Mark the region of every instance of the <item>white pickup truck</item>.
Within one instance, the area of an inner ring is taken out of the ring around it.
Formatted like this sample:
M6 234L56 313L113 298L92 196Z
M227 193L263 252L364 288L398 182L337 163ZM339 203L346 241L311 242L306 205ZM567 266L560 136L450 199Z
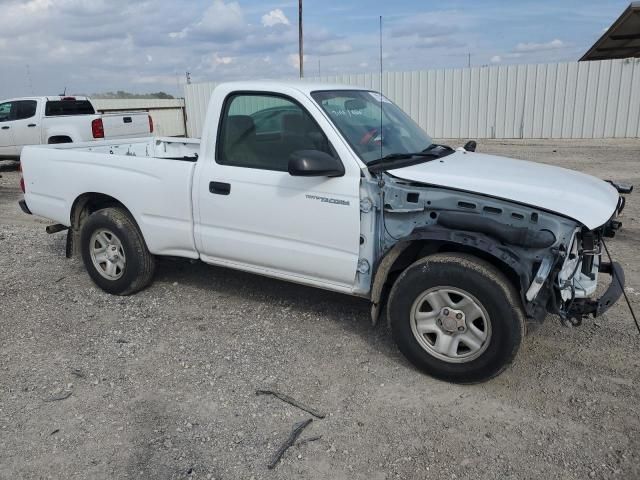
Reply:
M97 114L93 105L88 97L71 96L27 97L0 101L0 159L19 159L22 148L27 145L73 143L107 139L139 137L153 133L153 122L150 114L137 112L112 114Z
M549 312L576 324L588 315L601 315L621 296L625 275L618 264L602 257L605 238L613 236L621 223L617 220L631 187L552 166L476 153L472 144L456 149L437 144L391 101L376 92L351 87L308 83L246 82L218 85L210 101L202 140L152 138L24 148L22 155L24 197L21 208L57 222L48 232L67 230L67 256L80 253L91 279L106 292L126 296L151 284L157 255L184 257L366 298L372 302L372 319L375 324L384 306L398 348L420 369L439 378L462 383L480 382L498 374L513 360L524 337L527 322L541 322ZM611 283L599 299L593 299L600 272L612 275Z

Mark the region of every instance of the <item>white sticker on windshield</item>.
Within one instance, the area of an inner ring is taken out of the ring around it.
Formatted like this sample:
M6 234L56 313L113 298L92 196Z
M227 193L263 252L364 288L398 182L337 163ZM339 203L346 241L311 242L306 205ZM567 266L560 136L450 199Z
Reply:
M374 100L378 102L390 103L392 102L382 95L376 92L369 92L369 93L374 99Z

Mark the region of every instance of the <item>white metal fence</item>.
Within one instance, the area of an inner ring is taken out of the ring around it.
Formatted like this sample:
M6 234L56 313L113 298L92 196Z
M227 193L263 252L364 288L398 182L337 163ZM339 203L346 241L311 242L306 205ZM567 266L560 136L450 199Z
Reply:
M186 136L185 125L184 99L91 99L97 110L105 113L114 112L118 112L147 111L152 116L154 124L154 134L158 136Z
M640 138L640 59L624 59L587 62L481 67L410 72L385 72L382 79L382 92L399 105L431 135L441 138ZM185 97L189 136L201 137L209 97L216 83L185 85ZM310 80L351 85L380 90L379 74L342 75L305 79Z

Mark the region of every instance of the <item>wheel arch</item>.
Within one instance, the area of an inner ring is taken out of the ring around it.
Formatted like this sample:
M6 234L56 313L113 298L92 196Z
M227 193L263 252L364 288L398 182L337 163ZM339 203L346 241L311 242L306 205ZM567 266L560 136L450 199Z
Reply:
M372 324L376 324L394 281L404 269L421 258L437 253L450 253L455 252L466 253L487 261L503 273L524 299L524 288L529 285L531 274L523 265L520 256L498 241L483 234L471 232L461 232L442 229L432 231L426 230L416 232L396 243L377 264L371 291L371 300L372 304L371 313Z
M69 135L52 135L48 137L47 142L49 144L58 144L73 143L73 138Z
M94 212L106 208L119 208L126 212L139 230L141 229L131 211L119 200L107 194L96 192L87 192L78 196L73 203L70 212L70 227L67 238L67 243L66 254L68 258L79 253L80 239L80 231L85 220Z

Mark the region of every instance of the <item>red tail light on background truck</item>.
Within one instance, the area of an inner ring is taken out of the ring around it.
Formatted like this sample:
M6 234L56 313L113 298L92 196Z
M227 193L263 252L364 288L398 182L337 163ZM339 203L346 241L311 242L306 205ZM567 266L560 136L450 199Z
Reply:
M92 130L93 139L104 138L104 129L103 120L100 118L96 118L98 119L95 119L91 122Z

